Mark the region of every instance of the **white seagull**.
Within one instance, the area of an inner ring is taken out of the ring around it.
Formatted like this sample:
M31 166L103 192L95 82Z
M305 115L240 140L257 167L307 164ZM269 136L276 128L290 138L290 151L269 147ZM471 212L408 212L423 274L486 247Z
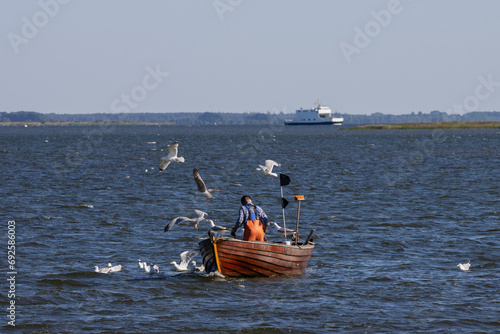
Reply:
M204 272L205 270L205 266L202 264L199 266L196 265L196 261L192 261L191 263L193 267L195 272Z
M266 176L270 176L270 177L272 181L273 177L277 177L278 176L277 174L272 172L274 166L281 167L281 164L278 163L272 160L266 160L265 162L265 166L261 165L253 171L256 171Z
M185 217L177 217L172 220L164 229L164 232L170 231L174 226L176 223L187 222L192 222L195 228L198 229L198 223L205 219L205 216L208 215L207 213L196 209L194 210L197 216L193 218Z
M198 192L201 192L203 196L207 197L207 204L209 198L214 198L212 194L210 193L214 191L214 189L207 189L207 188L197 169L195 169L197 168L193 169L193 177L197 185L197 188ZM195 193L195 198L197 194L198 193Z
M159 273L159 266L155 264L151 263L148 266L148 264L144 262L144 266L143 268L145 272L146 273L151 274L155 274Z
M223 234L230 231L230 230L223 226L217 225L216 226L212 220L207 220L210 226L210 231L214 233Z
M111 263L108 263L108 266L109 272L114 272L121 271L123 267L123 265L118 265L114 266L113 267Z
M109 267L101 268L97 267L99 266L96 266L92 268L95 268L95 272L102 273L108 273L110 272L110 268Z
M462 270L467 271L470 269L470 261L468 263L464 263L464 264L460 263L456 266L458 267Z
M189 271L188 267L190 260L200 252L196 250L193 250L189 251L185 251L180 254L181 261L178 265L175 260L174 262L169 263L174 265L177 271Z
M178 157L178 143L177 141L172 144L167 146L168 150L168 152L167 156L163 157L160 158L159 171L161 172L167 168L167 167L170 163L176 161L174 162L184 163L185 161L184 157Z
M271 224L275 227L276 227L278 234L283 237L285 236L285 228L280 227L279 225L274 222L271 222ZM294 237L296 233L295 230L290 229L286 228L286 234L287 236L292 235L294 235Z

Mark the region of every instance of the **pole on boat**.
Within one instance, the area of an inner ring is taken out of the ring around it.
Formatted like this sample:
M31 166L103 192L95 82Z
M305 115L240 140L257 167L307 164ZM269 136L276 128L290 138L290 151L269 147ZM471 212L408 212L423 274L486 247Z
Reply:
M295 195L294 198L297 202L298 200L298 208L297 215L296 230L295 245L298 245L299 239L299 223L300 207L301 201L304 200L304 196L302 195Z
M291 180L290 179L287 175L280 173L279 177L280 177L281 197L282 208L283 216L283 224L285 231L284 237L285 239L285 244L287 240L286 228L285 215L285 209L289 202L284 198L283 191L283 187L289 184Z
M282 209L283 225L285 229L285 234L284 236L286 242L286 230L285 213L285 209L286 205L285 202L286 200L283 195L283 187L281 187L281 195Z
M311 239L312 239L312 235L314 234L315 230L316 229L312 229L309 234L304 243L304 245L305 245L309 244Z

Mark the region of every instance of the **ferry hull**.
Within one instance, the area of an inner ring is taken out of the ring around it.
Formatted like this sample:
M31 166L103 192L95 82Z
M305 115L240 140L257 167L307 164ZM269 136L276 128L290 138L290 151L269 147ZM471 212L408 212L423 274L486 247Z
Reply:
M309 122L291 121L285 121L284 124L287 125L342 125L342 122Z

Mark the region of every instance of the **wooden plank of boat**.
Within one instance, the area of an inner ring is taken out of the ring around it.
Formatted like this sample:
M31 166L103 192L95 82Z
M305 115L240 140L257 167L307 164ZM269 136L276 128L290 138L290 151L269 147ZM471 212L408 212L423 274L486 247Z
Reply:
M217 243L217 254L219 259L221 274L232 277L243 276L266 276L289 275L297 275L305 273L306 267L312 253L312 246L302 248L280 244L253 242L245 242L237 240L229 240Z
M200 242L200 249L207 272L218 267L219 272L223 275L229 277L239 277L246 276L250 277L267 276L292 275L299 275L304 274L309 260L312 254L314 248L314 244L298 245L285 245L280 243L262 242L250 242L226 237L212 240L208 239Z
M205 270L207 273L214 272L217 270L217 266L212 242L210 238L208 238L203 240L199 243L199 247L200 253L202 257L204 266L205 266Z

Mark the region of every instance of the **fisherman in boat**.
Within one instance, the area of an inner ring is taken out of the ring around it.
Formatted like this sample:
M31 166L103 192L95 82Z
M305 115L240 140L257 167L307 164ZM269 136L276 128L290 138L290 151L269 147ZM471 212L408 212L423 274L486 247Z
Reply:
M250 196L243 196L241 199L241 203L242 205L239 211L239 216L237 221L231 231L231 235L236 238L236 232L239 227L243 225L244 229L243 241L265 241L265 233L269 225L269 221L267 216L263 210L258 206L254 205Z

